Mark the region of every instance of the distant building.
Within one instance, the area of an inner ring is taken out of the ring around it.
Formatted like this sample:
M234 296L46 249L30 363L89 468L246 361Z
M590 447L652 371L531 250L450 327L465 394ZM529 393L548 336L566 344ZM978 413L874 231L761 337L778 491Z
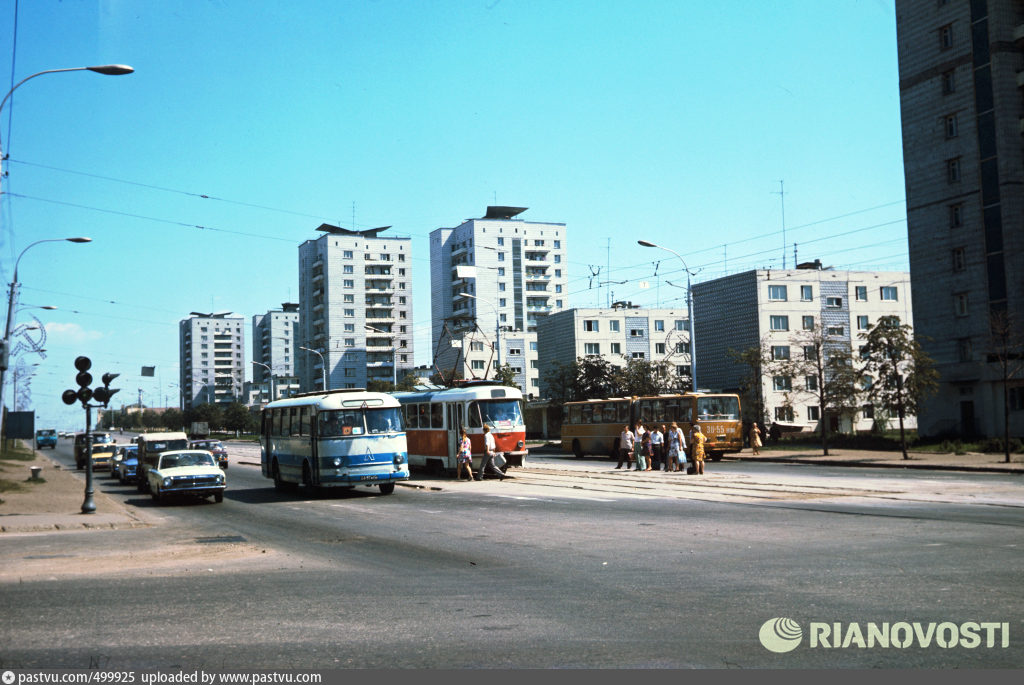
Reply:
M625 302L610 308L577 308L551 314L538 322L537 338L541 383L539 397L546 398L551 396L551 390L545 381L560 364L567 365L579 358L597 356L605 358L614 366L623 367L632 359L642 359L654 362L666 361L672 366L675 374L689 379L691 367L687 314L685 308L665 309L642 309Z
M493 378L497 363L512 365L517 383L526 396L538 395L540 382L537 366L537 326L543 317L563 309L568 301L567 284L567 245L565 224L528 221L517 218L526 208L490 206L484 218L466 220L455 228L439 228L430 233L430 249L434 362L444 374L459 374L466 378ZM500 332L500 347L496 339Z
M1021 48L1024 38L1024 14L1020 0L974 0L967 2L896 0L900 89L910 266L917 326L925 350L935 361L940 377L940 391L922 406L918 429L923 435L1002 436L1004 409L1002 375L996 360L989 321L1009 317L1019 345L1024 333L1024 146L1020 143L1024 124ZM1011 436L1024 436L1024 378L1018 377L1009 386L1009 430Z
M244 317L228 313L204 314L193 312L190 317L179 322L180 387L184 409L205 403L226 404L241 400L244 379Z
M253 384L259 392L259 400L265 402L271 400L271 385L273 385L273 399L278 399L298 392L299 382L295 369L299 323L299 303L284 303L280 309L253 316L252 320L253 334Z
M913 325L909 274L905 272L864 272L821 269L819 261L788 270L753 270L693 285L694 327L698 385L702 390L737 391L748 368L734 360L729 351L741 352L752 348L779 349L779 354L801 355L797 342L801 334L819 327L826 331L831 342L841 343L856 360L863 342L859 335L883 317L896 316L902 324ZM801 387L806 379L780 379L765 373L761 387L768 421L802 425L807 430L816 430L822 411L808 395L792 394L788 386ZM871 429L873 413L870 408L861 407L855 416L846 416L844 425L837 416L831 430Z
M302 390L323 389L325 377L329 389L364 387L372 380L388 381L401 380L414 366L411 237L380 236L388 227L357 231L324 224L317 229L325 234L299 245L299 312L297 373Z

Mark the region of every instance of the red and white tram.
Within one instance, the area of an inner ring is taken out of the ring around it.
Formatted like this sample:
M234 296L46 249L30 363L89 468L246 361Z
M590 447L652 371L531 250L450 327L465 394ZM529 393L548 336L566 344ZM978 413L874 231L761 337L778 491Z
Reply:
M491 381L464 381L450 389L429 391L392 393L403 408L410 466L425 468L436 472L455 471L460 429L465 427L472 444L474 470L478 468L484 453L483 425L488 425L495 439L498 452L503 453L506 466L523 466L527 455L522 392L517 388L499 385Z

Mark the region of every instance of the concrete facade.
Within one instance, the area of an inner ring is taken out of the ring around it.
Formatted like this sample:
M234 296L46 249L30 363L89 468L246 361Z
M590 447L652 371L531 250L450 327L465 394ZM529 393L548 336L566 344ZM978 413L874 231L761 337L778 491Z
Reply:
M245 352L244 317L227 313L205 315L194 313L190 317L179 322L180 389L183 409L206 403L227 404L241 399L243 395Z
M527 221L516 217L526 208L489 207L484 218L466 220L456 228L439 228L430 233L433 343L434 364L445 373L456 372L467 378L492 378L495 363L508 364L515 368L517 382L524 395L536 397L540 388L537 351L537 324L547 315L563 310L568 303L567 282L567 245L565 224ZM495 345L500 325L501 349Z
M666 361L675 366L678 375L690 376L690 355L688 326L686 309L643 309L630 306L608 308L577 308L551 314L537 323L538 363L541 380L539 397L550 397L550 392L543 381L558 364L570 364L578 358L596 355L605 358L614 366L624 367L632 357L652 361Z
M354 231L325 224L316 229L325 233L319 238L308 240L299 246L299 316L296 372L303 391L323 388L325 375L329 389L366 387L370 380L388 381L400 380L414 368L411 237L380 236L386 228Z
M253 336L253 383L259 391L260 399L265 402L271 397L271 385L273 385L273 400L289 396L298 391L299 385L296 369L297 344L299 324L299 303L284 303L280 309L253 316L252 320ZM272 375L263 365L270 368Z
M959 436L1002 435L1004 402L1001 371L992 360L993 343L989 326L990 316L1008 317L1024 346L1024 147L1020 142L1024 124L1022 57L1024 46L1024 4L1019 0L974 0L967 2L928 0L896 0L904 166L907 198L909 250L917 326L926 352L935 360L940 376L940 391L923 406L918 422L921 434ZM1015 380L1010 389L1010 435L1024 435L1024 380Z
M729 351L741 352L756 346L768 350L775 346L789 347L795 355L801 335L817 326L830 330L830 342L837 342L856 355L862 342L859 335L884 316L897 316L901 323L913 325L909 274L902 272L859 272L812 268L785 270L753 270L693 285L694 325L698 383L700 388L716 391L737 391L748 368L734 361ZM793 414L790 418L785 391L776 390L773 378L767 374L762 380L762 391L768 420L799 424L812 431L818 426L812 397L788 396ZM870 429L872 420L862 413L842 429ZM799 387L801 379L793 379L793 384Z

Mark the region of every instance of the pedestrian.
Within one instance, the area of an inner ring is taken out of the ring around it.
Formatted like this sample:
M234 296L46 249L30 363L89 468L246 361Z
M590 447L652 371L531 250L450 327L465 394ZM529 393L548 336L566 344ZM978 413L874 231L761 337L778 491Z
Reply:
M618 465L614 468L618 469L622 467L625 462L628 470L633 461L632 453L635 439L635 437L627 424L620 433L619 444L619 460Z
M686 461L686 455L685 451L686 445L682 430L678 426L677 422L672 422L670 427L666 434L666 438L668 454L666 461L666 470L673 471L685 471Z
M461 432L459 448L457 456L457 480L461 481L463 468L467 471L469 480L473 480L474 477L471 466L472 460L471 441L465 429L462 429Z
M647 433L642 421L637 421L633 430L635 440L634 443L634 458L641 450L643 436ZM637 461L636 470L640 470L639 464Z
M756 421L752 425L749 435L749 439L753 455L759 455L762 444L761 439L761 432Z
M704 475L704 462L705 456L704 449L704 445L706 441L706 437L701 431L699 423L694 423L693 428L692 443L695 472L698 475Z
M656 424L651 432L651 438L653 453L653 465L656 470L661 470L665 454L664 436L665 426L663 425L659 428Z
M649 432L645 432L641 438L638 449L636 451L636 470L641 471L645 471L650 470L648 460L651 453L651 440Z
M483 428L484 434L485 452L479 473L475 479L481 482L486 474L497 475L502 481L506 476L494 463L494 459L497 453L496 441L490 431L490 426L485 424Z

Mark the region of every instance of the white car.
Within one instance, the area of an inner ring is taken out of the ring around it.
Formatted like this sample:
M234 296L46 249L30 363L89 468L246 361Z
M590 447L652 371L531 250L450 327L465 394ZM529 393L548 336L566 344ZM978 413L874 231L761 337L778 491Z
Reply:
M196 450L179 450L160 453L156 468L150 468L147 477L153 499L157 501L166 496L182 493L204 497L213 496L215 501L219 503L223 501L223 495L226 484L226 476L218 465L214 456L208 451Z

